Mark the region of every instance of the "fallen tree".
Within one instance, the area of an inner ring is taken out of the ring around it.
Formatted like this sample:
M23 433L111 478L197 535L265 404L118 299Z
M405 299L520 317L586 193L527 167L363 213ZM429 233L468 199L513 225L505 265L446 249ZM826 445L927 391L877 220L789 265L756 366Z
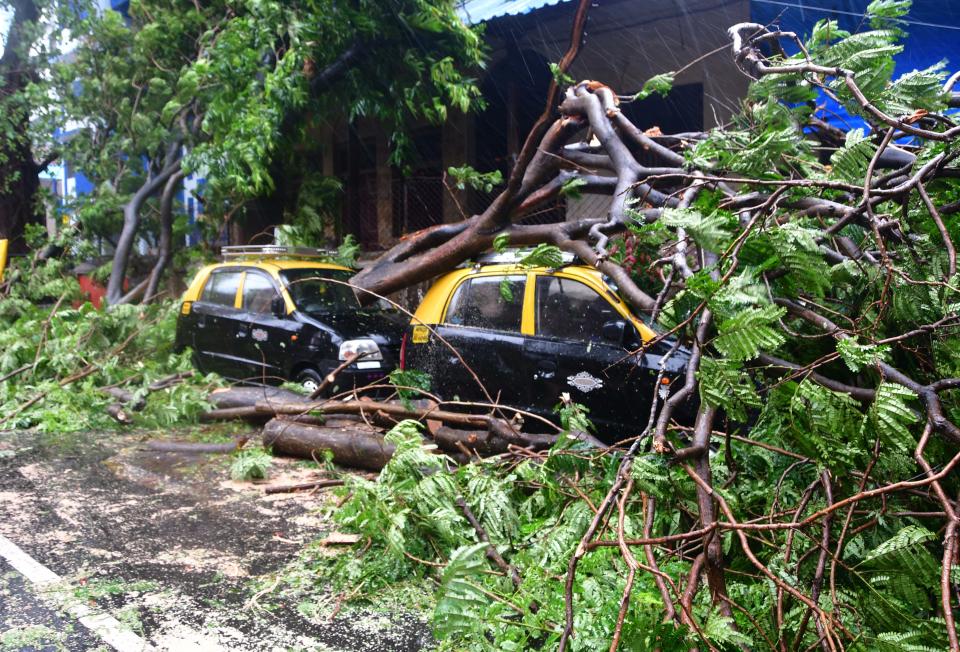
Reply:
M575 254L613 279L636 310L665 328L659 339L680 338L693 350L684 382L664 402L653 396L651 413L629 449L571 473L553 465L561 495L542 495L543 475L512 500L534 495L554 506L544 519L563 533L562 554L547 554L535 534L514 548L516 531L491 535L520 566L521 584L483 577L492 570L477 558L467 527L451 538L441 523L448 513L420 514L414 505L418 494L441 486L441 480L414 477L417 490L395 498L394 508L411 510L407 554L442 566L438 627L445 634L509 645L587 649L631 647L674 649L766 646L770 649L904 649L920 644L960 651L956 625L960 480L952 471L960 457L959 284L955 244L960 194L954 85L960 78L937 67L892 77L908 2L874 2L866 18L872 28L852 35L823 20L808 38L750 23L730 28L733 60L753 81L741 115L727 128L697 134L663 134L631 124L620 108L632 99L594 81L551 87L544 113L527 139L502 192L477 216L410 235L354 278L359 290L382 295L433 277L493 246L546 244ZM608 214L578 221L531 226L517 222L570 187L611 197ZM377 542L367 554L390 554L397 538L376 534L390 518L358 502L346 507L344 520ZM694 391L702 402L692 431L670 424L673 407ZM845 108L865 126L845 131L827 121L826 101ZM589 2L583 1L576 16L571 47L558 68L562 73L578 50ZM382 489L363 485L368 500L408 489L388 473ZM549 560L547 574L526 556L530 544ZM646 92L669 86L669 73L649 81ZM409 543L424 535L434 549ZM651 262L648 268L635 265L638 252ZM488 531L497 518L479 518Z

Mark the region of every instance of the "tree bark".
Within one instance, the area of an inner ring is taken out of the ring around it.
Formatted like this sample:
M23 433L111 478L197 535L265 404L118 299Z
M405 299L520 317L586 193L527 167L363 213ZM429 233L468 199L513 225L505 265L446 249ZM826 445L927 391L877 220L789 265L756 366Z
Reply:
M124 207L123 212L124 217L122 230L118 239L106 292L106 301L108 305L115 305L124 302L123 285L127 270L130 255L135 242L140 222L140 210L147 199L166 183L169 178L180 171L181 160L178 151L166 164L160 172L145 182L134 194Z
M166 183L161 197L160 214L160 230L157 260L151 272L147 286L144 294L143 303L149 303L155 298L162 274L172 259L173 233L172 214L173 201L178 185L185 175L182 168L170 176Z
M370 470L381 470L393 454L395 447L384 441L382 434L370 431L358 433L357 429L346 429L312 426L278 418L268 421L263 430L263 444L272 448L273 452L308 459L319 458L328 450L333 456L333 460L337 465Z

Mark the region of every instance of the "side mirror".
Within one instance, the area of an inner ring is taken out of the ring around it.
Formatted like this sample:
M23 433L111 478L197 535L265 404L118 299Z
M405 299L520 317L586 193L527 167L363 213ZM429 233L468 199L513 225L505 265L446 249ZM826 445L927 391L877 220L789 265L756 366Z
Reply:
M604 341L618 345L622 345L626 327L626 323L622 320L605 322L601 328L601 337Z
M271 311L274 316L278 318L284 318L286 315L286 305L282 295L276 295L271 302Z

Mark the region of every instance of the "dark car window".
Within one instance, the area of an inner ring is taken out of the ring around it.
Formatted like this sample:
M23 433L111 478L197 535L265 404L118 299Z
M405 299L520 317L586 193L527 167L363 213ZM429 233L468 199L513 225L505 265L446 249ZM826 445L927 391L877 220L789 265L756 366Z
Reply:
M352 272L337 270L304 268L285 270L280 273L297 309L308 314L320 315L327 314L340 314L360 311L365 312L382 312L391 308L386 301L378 300L366 306L361 306L352 288L347 284L352 276Z
M211 275L206 284L200 299L201 301L216 304L233 307L235 303L236 294L240 283L242 272L238 271L214 271Z
M463 326L503 331L520 332L525 276L485 276L470 279L461 284L454 294L447 309L446 323Z
M270 313L273 299L279 295L272 282L267 276L254 272L248 272L244 280L242 296L242 303L243 309L249 312L260 314Z
M584 283L567 278L555 276L538 276L536 283L536 333L542 336L585 341L602 341L602 328L605 323L619 318L610 302Z

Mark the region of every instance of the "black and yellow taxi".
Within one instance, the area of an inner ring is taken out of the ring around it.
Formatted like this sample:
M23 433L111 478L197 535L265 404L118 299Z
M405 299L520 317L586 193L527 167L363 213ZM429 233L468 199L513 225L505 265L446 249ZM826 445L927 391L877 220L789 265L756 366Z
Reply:
M287 380L301 383L309 392L317 389L326 375L354 355L359 359L339 373L336 384L341 389L362 386L382 378L397 366L404 323L384 302L361 307L348 281L354 273L350 268L322 261L324 252L300 247L262 246L223 247L223 262L201 268L183 297L176 333L177 349L192 348L195 364L202 372L215 372L232 379L258 383L277 383Z
M482 257L477 264L447 273L434 282L415 314L403 339L401 367L430 374L434 390L446 400L485 401L486 397L471 369L492 397L504 404L556 420L554 410L564 393L588 408L599 437L609 443L640 433L646 425L655 391L662 398L669 394L672 382L684 373L690 351L680 346L669 356L673 341L657 338L656 327L637 317L611 280L594 268L568 260L559 268L518 266L519 253L509 251ZM691 401L674 414L687 422L695 406ZM657 380L662 363L665 374Z

